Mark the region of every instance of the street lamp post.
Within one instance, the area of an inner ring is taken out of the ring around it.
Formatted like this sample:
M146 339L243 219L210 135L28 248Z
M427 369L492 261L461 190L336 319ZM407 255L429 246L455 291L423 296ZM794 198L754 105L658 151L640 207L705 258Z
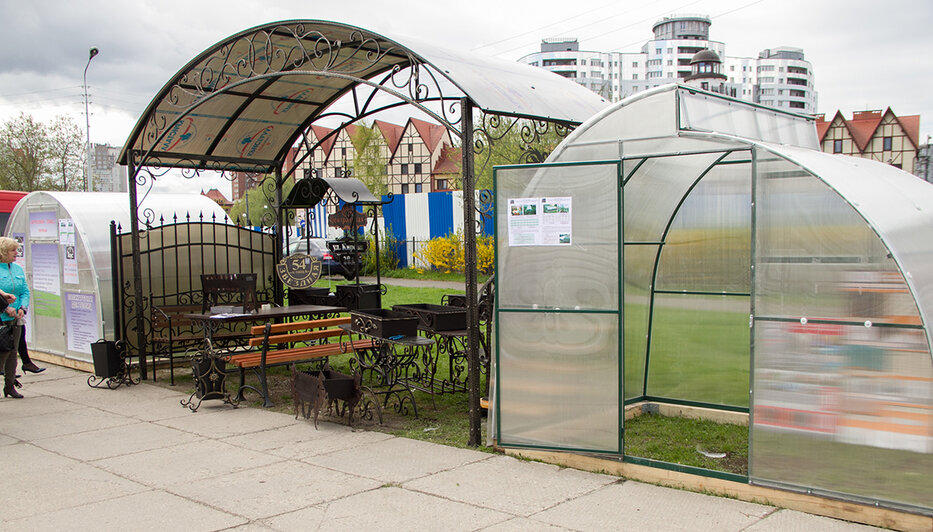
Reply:
M91 150L89 130L89 109L87 83L87 70L92 59L99 53L99 49L93 46L89 51L89 57L84 72L84 93L86 117L87 146L86 144L87 158L85 188L86 192L91 190Z

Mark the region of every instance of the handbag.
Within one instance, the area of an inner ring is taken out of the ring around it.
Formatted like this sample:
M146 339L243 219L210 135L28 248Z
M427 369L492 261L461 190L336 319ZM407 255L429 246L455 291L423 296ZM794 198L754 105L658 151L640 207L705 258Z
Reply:
M10 321L10 323L0 326L0 352L6 352L14 350L14 323Z

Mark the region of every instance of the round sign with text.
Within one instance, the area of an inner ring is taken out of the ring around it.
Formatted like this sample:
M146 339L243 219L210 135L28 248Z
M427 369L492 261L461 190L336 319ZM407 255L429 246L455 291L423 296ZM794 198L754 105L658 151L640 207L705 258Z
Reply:
M283 258L276 266L276 272L283 284L288 287L294 289L305 289L309 288L320 278L322 270L322 263L319 258L310 256L302 253L296 253Z

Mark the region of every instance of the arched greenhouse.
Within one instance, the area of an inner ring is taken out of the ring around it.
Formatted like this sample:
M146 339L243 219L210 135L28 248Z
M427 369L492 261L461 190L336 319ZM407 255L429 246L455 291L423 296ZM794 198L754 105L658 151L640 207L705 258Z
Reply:
M580 125L543 164L501 167L496 171L497 299L495 434L500 446L625 456L625 405L645 403L682 405L748 414L748 483L818 494L929 515L933 507L933 363L929 330L933 309L933 186L883 162L821 153L812 119L672 84L626 99Z

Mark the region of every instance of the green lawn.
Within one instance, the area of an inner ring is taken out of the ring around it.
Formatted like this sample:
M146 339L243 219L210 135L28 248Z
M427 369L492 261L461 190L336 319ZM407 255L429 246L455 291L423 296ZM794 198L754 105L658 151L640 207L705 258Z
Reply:
M655 414L645 414L624 422L624 451L627 456L631 456L743 475L748 474L748 430L746 426L714 422L707 420L663 416Z

